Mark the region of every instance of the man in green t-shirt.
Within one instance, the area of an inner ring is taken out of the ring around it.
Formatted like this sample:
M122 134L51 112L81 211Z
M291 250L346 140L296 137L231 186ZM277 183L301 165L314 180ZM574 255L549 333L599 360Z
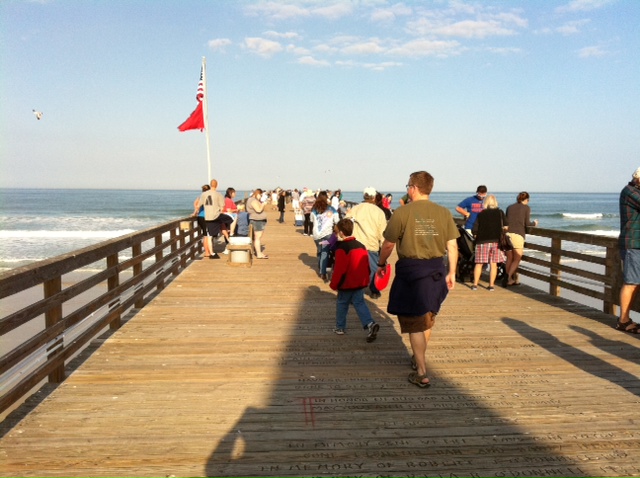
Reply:
M426 350L435 318L449 290L454 287L458 252L456 239L460 235L448 209L429 200L435 179L428 172L420 171L410 175L407 189L411 202L395 210L383 235L384 239L379 258L377 274L382 274L387 260L396 246L398 258L395 270L396 272L389 296L388 312L398 316L402 334L408 332L413 353L412 366L416 372L409 374L409 381L422 388L430 386L426 368ZM446 254L448 262L448 271L445 267L444 258Z

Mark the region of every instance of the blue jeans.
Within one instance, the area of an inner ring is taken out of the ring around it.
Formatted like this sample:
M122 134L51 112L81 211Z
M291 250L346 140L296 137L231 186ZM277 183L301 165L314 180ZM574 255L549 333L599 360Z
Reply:
M349 305L353 304L359 319L364 329L369 325L367 324L374 322L369 310L364 299L364 289L357 289L355 290L338 290L336 309L336 328L341 329L346 329L346 324Z
M369 288L371 293L380 293L380 291L376 288L374 283L374 279L378 266L377 266L379 259L379 252L368 251L369 262L370 270L370 283Z
M327 265L329 253L330 245L328 242L330 235L315 241L317 248L318 265L319 273L323 275L327 274ZM324 241L326 244L319 244Z

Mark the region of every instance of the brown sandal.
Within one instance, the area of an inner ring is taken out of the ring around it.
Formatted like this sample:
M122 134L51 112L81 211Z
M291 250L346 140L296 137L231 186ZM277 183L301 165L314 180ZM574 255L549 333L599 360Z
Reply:
M418 372L413 372L409 374L408 379L409 382L421 388L427 388L431 386L430 382L423 382L424 378L428 380L428 376L425 374L426 375L421 375L420 376Z
M624 322L620 322L618 319L615 329L621 331L633 334L640 334L640 324L635 323L631 320Z

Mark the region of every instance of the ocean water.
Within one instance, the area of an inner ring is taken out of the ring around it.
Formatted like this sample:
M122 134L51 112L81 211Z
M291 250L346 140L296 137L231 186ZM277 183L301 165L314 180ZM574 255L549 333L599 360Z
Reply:
M0 272L52 257L192 214L194 202L200 191L118 190L0 189ZM532 219L538 219L540 227L617 237L619 230L618 193L531 193ZM455 208L460 201L473 193L435 191L431 199L448 208L456 215ZM503 209L514 202L518 193L494 193ZM343 192L344 199L355 202L362 201L362 192ZM394 208L404 192L392 192ZM248 192L238 190L237 199L243 198ZM582 251L597 254L600 251Z

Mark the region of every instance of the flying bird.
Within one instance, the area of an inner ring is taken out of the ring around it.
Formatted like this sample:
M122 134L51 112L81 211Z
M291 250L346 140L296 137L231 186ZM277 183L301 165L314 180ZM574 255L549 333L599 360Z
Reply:
M37 120L40 120L42 118L43 114L43 113L34 109L35 110L32 110L34 115L36 116Z

